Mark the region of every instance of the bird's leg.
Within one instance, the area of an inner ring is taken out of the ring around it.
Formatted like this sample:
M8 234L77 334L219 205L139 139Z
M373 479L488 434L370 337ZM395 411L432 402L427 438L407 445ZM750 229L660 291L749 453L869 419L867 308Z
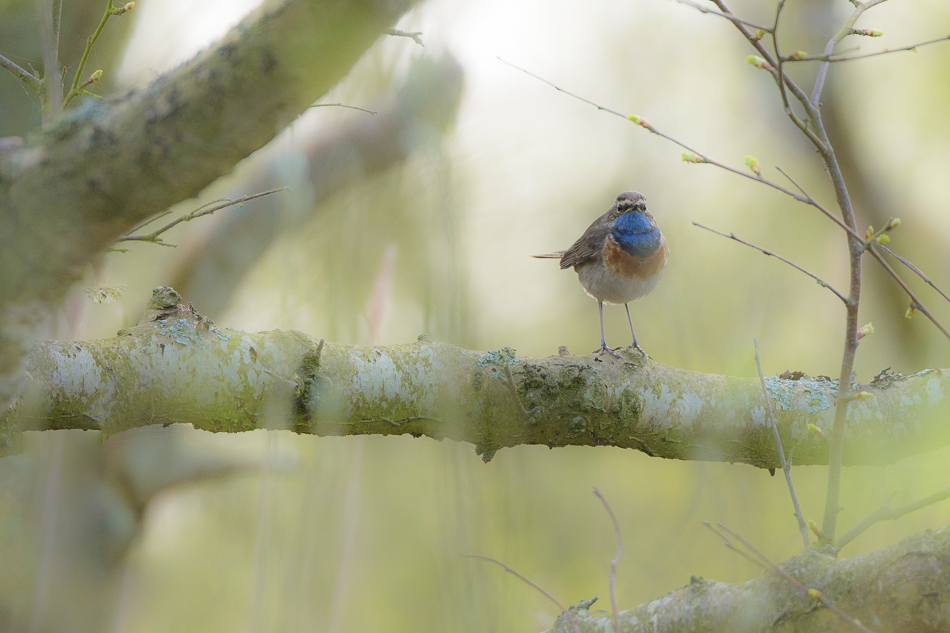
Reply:
M628 319L630 326L633 342L631 346L636 349L645 356L650 357L638 344L636 336L634 330L628 304L625 304L625 308L627 313Z
M601 345L600 349L594 351L593 353L603 355L605 352L616 358L620 358L612 349L608 348L605 339L603 316L603 301L598 301L600 317L600 322L602 337Z

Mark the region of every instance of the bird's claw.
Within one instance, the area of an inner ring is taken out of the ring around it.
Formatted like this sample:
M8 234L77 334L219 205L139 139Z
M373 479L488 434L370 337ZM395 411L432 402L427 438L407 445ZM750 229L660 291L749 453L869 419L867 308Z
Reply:
M653 360L651 356L644 351L638 344L639 343L634 342L632 345L628 346L627 350L628 349L635 349L641 353L645 358L650 358L648 359Z
M620 356L615 353L615 350L620 349L619 347L612 349L603 344L599 349L593 351L592 353L602 355L606 353L612 356L617 359L620 359Z

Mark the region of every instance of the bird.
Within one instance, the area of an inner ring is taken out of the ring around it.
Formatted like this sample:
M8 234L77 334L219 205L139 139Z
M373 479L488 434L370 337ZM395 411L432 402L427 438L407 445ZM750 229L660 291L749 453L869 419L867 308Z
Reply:
M642 298L654 290L662 276L669 254L667 243L654 217L647 209L646 200L640 192L628 191L619 195L609 210L591 224L579 239L568 250L532 256L544 259L560 259L560 269L573 267L586 293L598 302L601 328L601 347L592 353L602 355L606 353L614 357L620 358L606 343L603 321L603 303L623 304L626 309L633 342L631 347L646 355L638 343L630 315L629 302Z

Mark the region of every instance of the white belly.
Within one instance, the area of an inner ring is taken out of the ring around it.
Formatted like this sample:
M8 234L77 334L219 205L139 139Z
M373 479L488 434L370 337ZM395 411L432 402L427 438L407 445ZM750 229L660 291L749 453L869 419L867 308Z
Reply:
M624 278L610 273L602 261L587 261L575 267L581 283L588 295L599 301L614 304L625 304L645 296L654 290L662 275L662 270L657 275L645 280L633 278Z

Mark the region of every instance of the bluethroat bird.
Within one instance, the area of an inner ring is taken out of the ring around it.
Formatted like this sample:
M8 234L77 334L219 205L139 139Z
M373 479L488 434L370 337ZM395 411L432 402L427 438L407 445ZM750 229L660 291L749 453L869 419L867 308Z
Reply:
M602 355L606 353L618 357L605 341L603 318L603 303L625 304L633 340L632 347L645 354L638 344L630 315L628 303L649 294L659 282L668 258L667 243L651 213L647 211L645 198L639 192L624 192L617 197L612 207L603 215L592 223L584 233L568 250L533 256L539 258L560 259L560 269L573 267L588 295L598 301L602 339L600 349L593 351Z

